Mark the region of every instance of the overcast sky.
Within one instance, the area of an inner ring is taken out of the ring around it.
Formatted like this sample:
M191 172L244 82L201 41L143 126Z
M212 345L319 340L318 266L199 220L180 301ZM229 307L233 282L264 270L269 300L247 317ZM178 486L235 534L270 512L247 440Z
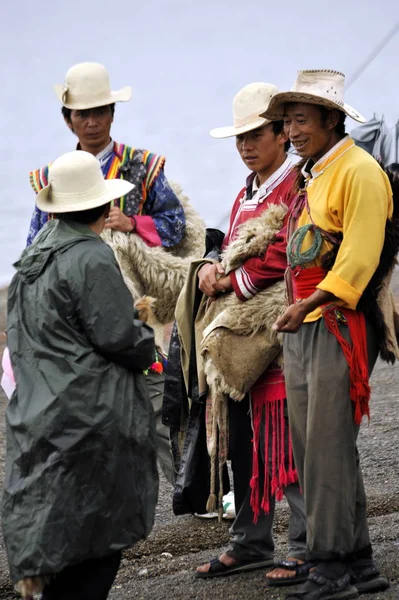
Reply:
M118 104L112 134L117 141L167 155L166 172L168 178L180 182L209 225L215 226L229 209L245 180L246 170L236 153L234 140L214 140L207 135L210 128L231 124L231 99L242 86L254 81L274 82L281 90L290 89L298 69L328 68L342 71L349 77L399 19L399 2L395 0L337 0L328 4L317 1L215 0L127 0L120 2L105 0L35 1L19 0L3 5L0 38L2 91L0 95L2 196L0 222L0 285L12 275L11 265L24 246L35 195L29 188L28 173L74 148L74 138L63 122L52 84L62 83L67 69L77 62L94 61L103 63L109 71L113 90L129 84L134 88L130 103ZM399 116L399 33L391 41L348 92L345 100L368 118L383 113L388 123L394 125Z

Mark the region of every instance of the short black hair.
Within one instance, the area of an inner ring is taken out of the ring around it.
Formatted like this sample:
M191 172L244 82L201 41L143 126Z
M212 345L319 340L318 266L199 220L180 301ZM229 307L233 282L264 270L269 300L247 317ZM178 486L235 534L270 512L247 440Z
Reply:
M277 135L284 132L284 124L283 120L278 120L280 121L272 121L272 129L274 134ZM287 153L290 147L290 140L287 140L284 145L284 149Z
M91 209L80 211L63 213L55 214L56 218L66 221L74 221L81 224L88 224L93 223L103 216L110 205L110 202L105 204Z
M71 117L72 109L70 109L64 106L62 106L61 111L64 118L66 120L71 123ZM114 116L115 108L115 103L111 103L113 104L105 105L110 107L112 117ZM95 107L98 108L104 108L102 107Z
M334 130L342 139L346 134L345 125L346 115L343 111L337 109L339 116L339 120ZM325 124L327 120L328 114L332 109L330 109L324 106L317 105L321 113L322 123Z

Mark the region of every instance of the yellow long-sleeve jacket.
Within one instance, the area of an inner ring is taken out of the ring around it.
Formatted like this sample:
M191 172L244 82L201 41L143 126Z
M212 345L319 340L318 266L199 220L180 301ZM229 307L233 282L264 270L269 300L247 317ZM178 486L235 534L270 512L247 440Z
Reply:
M346 136L315 164L308 174L304 169L304 174L307 181L307 195L311 218L305 207L298 221L298 227L311 223L312 219L316 225L329 232L342 234L343 238L334 265L317 287L333 294L340 299L343 306L355 310L361 296L378 266L384 241L386 221L392 216L393 206L391 186L387 177L373 157L355 145L350 137ZM331 244L324 240L318 260L306 266L319 266L321 256L331 249ZM306 317L305 322L316 321L321 315L321 309L317 308ZM312 233L308 232L304 240L302 250L307 250L312 242Z

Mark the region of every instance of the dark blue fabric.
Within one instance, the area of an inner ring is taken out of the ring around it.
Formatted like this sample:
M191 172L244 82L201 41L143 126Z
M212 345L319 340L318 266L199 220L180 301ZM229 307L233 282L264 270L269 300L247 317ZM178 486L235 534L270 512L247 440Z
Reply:
M172 247L178 244L182 240L185 230L185 216L183 208L168 182L162 169L151 188L144 207L143 213L153 218L157 232L164 247Z

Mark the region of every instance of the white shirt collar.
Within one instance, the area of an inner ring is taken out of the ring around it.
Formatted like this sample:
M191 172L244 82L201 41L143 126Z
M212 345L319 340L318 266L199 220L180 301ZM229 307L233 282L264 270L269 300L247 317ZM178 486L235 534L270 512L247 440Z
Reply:
M113 152L114 144L113 140L111 140L107 146L98 154L97 153L96 157L100 162L101 166L108 161L110 157L112 152Z
M251 199L252 202L262 203L272 192L277 185L282 182L291 170L293 165L292 159L288 156L287 157L283 164L259 187L257 183L257 177L254 178L252 185L252 193L253 195Z

